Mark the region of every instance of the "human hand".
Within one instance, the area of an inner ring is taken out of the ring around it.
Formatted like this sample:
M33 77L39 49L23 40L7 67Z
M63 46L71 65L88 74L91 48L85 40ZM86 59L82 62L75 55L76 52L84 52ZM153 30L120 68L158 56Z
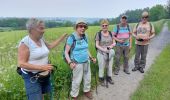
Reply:
M71 61L69 65L71 69L74 69L76 67L76 63L72 62Z
M119 43L124 43L126 41L122 40L118 40Z
M48 64L40 66L40 70L45 71L49 71L53 70L53 65L51 64Z
M96 63L96 58L95 57L91 57L90 60L94 63Z

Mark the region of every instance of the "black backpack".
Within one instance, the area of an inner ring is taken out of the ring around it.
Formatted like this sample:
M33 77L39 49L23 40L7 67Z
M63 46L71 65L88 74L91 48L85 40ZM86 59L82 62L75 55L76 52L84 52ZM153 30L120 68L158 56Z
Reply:
M73 44L71 46L70 50L68 54L69 54L69 58L76 45L76 41L78 40L76 40L74 35L72 33L66 40L70 37L73 39ZM65 51L67 40L64 46L63 55L62 55L65 62L68 63L65 56ZM88 43L86 35L84 34L82 39L83 39Z
M100 31L96 33L95 38L95 47L97 51L96 42L96 36L99 35L99 42L100 42L102 37L101 34L102 36L101 29ZM112 32L110 31L108 31L111 38L113 38Z

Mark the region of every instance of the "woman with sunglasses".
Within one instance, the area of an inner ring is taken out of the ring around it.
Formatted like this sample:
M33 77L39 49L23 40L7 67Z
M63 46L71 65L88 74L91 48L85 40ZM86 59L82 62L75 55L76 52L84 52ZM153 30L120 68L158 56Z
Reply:
M147 13L146 11L142 13L142 18L141 22L140 22L135 26L133 31L133 35L136 39L136 52L134 61L135 65L135 66L132 70L132 71L136 71L138 70L142 73L144 73L144 69L146 64L146 59L148 48L148 47L150 40L151 39L155 36L155 32L154 28L152 24L148 22L149 15L148 12Z
M110 83L110 84L114 84L114 81L113 83L111 76L112 78L112 68L113 62L114 50L112 49L114 45L115 42L113 38L112 33L108 30L109 26L109 24L108 20L104 19L102 20L101 21L101 30L97 33L96 34L96 38L95 36L96 43L97 57L99 68L99 80L101 85L104 86L105 86L104 79L104 70L106 67L106 81Z
M74 28L75 30L68 38L66 43L65 54L66 59L69 65L72 70L73 75L72 80L72 86L70 94L73 99L76 100L77 100L78 94L79 94L79 90L82 79L83 78L84 83L84 87L83 89L85 96L91 99L93 98L91 92L90 93L91 83L91 76L90 63L89 59L93 61L95 64L96 60L96 59L92 57L90 53L89 54L88 45L87 34L84 32L86 31L88 27L86 22L82 19L78 19L80 20L77 20Z

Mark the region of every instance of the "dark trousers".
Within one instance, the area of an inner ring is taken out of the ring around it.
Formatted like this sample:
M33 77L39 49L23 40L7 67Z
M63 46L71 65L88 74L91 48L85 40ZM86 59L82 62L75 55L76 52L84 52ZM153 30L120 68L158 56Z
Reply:
M134 61L136 69L137 68L139 68L140 67L145 68L146 62L146 58L148 49L148 45L137 45L136 43L136 52Z
M120 70L120 59L123 54L124 62L124 70L128 70L129 68L128 62L129 58L129 46L116 46L116 50L115 59L115 70L118 71Z

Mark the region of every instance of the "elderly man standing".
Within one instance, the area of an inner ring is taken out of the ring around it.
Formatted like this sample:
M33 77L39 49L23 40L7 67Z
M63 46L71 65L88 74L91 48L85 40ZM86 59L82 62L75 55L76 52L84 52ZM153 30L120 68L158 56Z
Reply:
M136 48L135 61L134 59L135 66L132 70L132 71L136 71L138 70L142 73L144 73L144 69L146 64L146 59L148 48L148 46L151 38L152 39L155 35L155 31L153 25L149 22L148 21L149 16L148 12L144 11L142 14L142 17L141 22L140 22L135 26L137 27L134 27L133 35L136 39Z
M130 74L129 69L128 61L129 59L129 52L131 48L132 44L132 40L131 35L130 28L127 22L127 16L125 15L123 15L120 20L121 21L120 24L119 24L115 27L113 31L114 37L116 41L116 52L115 56L116 54L115 58L116 56L115 61L115 69L114 74L117 75L118 75L120 68L120 58L122 54L124 58L124 71L126 74Z

